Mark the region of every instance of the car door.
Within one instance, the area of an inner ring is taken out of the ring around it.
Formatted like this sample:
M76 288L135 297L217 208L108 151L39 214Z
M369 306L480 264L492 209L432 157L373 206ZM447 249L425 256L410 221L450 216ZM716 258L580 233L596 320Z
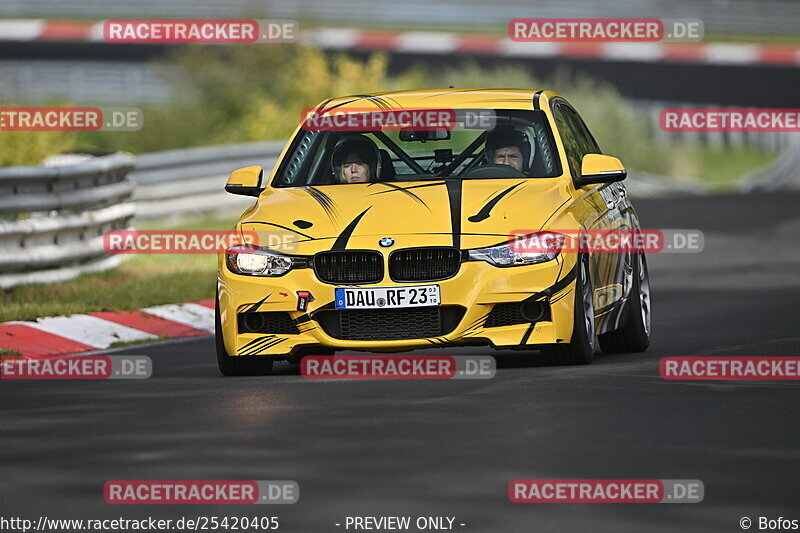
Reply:
M624 294L624 268L625 262L623 254L612 252L595 252L589 252L590 270L594 287L594 303L597 315L596 327L599 334L614 328L605 318L616 314L611 312L620 305ZM587 229L601 233L612 231L618 231L625 226L620 208L620 204L625 197L624 187L618 183L588 185L582 189L588 192L578 201L587 203L595 214L584 219ZM597 143L576 111L565 100L556 100L554 114L565 145L573 176L580 175L580 163L584 155L591 153L602 153ZM588 213L588 209L580 209L584 213Z

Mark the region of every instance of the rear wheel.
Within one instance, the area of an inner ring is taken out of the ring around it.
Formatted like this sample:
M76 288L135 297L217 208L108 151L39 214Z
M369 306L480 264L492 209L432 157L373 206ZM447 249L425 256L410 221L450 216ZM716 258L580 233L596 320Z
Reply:
M227 376L245 376L268 375L272 372L273 362L271 359L255 359L245 358L241 356L237 357L231 357L227 352L224 343L220 316L219 299L217 294L215 310L215 328L216 350L218 365L221 373Z
M569 344L546 345L541 348L542 353L548 361L557 364L590 364L594 357L595 343L595 329L593 295L593 288L588 267L588 261L584 255L579 260L575 294L573 335Z
M648 271L644 254L639 253L634 265L633 285L630 297L627 303L626 315L623 323L619 329L599 336L600 348L606 353L642 352L648 348L650 340L651 322L651 297Z

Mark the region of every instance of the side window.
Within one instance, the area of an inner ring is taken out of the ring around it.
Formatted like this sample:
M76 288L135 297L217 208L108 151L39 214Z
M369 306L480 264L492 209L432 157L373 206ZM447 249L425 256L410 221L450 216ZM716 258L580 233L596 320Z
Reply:
M601 154L602 153L596 141L589 131L584 122L574 109L565 105L558 105L563 111L566 118L572 127L579 143L582 147L582 155L589 153Z
M582 150L576 138L563 113L563 107L557 104L553 109L557 129L565 148L566 155L572 176L576 177L580 175L582 156Z

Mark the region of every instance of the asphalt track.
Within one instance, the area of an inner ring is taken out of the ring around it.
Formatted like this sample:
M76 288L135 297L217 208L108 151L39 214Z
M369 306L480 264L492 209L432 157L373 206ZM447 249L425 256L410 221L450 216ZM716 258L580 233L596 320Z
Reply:
M537 364L536 353L502 353L496 378L483 381L308 381L297 375L297 368L279 364L276 375L262 378L223 378L217 372L211 337L131 347L119 353L146 354L154 359L154 376L146 381L0 382L0 516L79 518L278 515L282 531L342 531L345 516L456 516L456 530L484 532L583 532L740 531L739 518L764 516L800 519L800 434L797 418L800 390L796 382L667 382L658 378L658 359L670 355L799 355L797 302L800 298L800 195L778 194L636 201L645 228L697 228L706 232L704 253L650 255L654 305L654 340L646 355L602 355L589 367L559 367ZM291 479L300 482L300 502L289 506L114 506L103 503L102 484L111 479ZM507 496L507 482L519 478L626 478L701 479L705 485L705 500L698 504L511 504ZM474 348L442 350L448 354L492 353Z

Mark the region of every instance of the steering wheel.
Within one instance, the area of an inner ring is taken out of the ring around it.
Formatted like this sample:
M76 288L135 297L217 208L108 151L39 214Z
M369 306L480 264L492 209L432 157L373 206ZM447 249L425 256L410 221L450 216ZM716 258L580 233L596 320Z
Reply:
M461 176L463 178L525 178L527 176L513 167L505 164L487 164L471 169Z

